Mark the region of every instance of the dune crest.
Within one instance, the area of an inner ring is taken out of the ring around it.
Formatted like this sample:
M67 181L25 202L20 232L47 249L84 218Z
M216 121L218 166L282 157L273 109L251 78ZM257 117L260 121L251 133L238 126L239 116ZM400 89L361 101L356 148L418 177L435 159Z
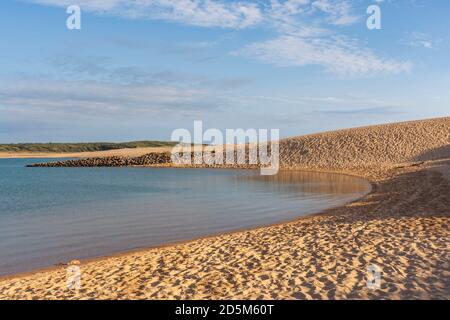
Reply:
M373 166L389 166L413 162L450 158L450 117L432 119L371 126L322 133L283 139L280 143L281 163L284 168L300 168L336 170L342 169L346 171L356 168L365 168Z

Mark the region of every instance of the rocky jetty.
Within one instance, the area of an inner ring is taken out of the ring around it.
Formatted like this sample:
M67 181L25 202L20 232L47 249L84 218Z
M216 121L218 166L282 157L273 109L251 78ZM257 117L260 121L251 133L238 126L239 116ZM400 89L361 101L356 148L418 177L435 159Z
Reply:
M26 167L115 167L136 166L157 165L170 164L171 160L171 156L170 153L150 153L145 155L137 157L123 157L119 156L105 157L89 158L72 160L68 160L53 162L43 163L39 163L28 165Z
M202 154L197 152L192 152L183 163L182 159L176 162L177 163L172 162L171 153L150 153L137 157L125 157L121 156L101 157L67 160L53 162L39 163L27 165L27 167L116 167L139 166L166 166L205 168L225 168L229 167L238 168L259 168L261 165L253 164L249 164L249 159L248 150L244 153L239 153L235 150L235 157L236 161L232 164L218 164L203 162L200 164L195 164L195 156ZM222 158L225 159L225 153Z

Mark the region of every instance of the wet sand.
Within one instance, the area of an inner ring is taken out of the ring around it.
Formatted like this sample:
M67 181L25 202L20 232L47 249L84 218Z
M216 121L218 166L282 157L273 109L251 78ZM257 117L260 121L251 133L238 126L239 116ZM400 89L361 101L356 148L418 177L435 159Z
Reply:
M142 250L81 263L81 289L67 289L66 266L55 267L50 270L0 279L0 299L328 299L450 299L450 234L449 230L450 194L449 117L424 121L347 130L319 135L287 139L281 149L282 167L289 168L350 173L368 179L373 184L372 192L359 200L344 206L290 222L256 229L209 237L165 247ZM381 272L380 288L367 288L368 268L375 265Z

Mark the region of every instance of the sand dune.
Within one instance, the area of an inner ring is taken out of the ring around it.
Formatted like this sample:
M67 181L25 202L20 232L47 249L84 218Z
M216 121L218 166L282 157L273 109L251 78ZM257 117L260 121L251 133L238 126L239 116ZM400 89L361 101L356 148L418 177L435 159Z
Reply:
M449 142L450 117L438 119L359 128L286 139L281 142L281 161L284 168L334 171L355 174L369 179L373 185L372 192L358 201L320 214L273 226L196 240L168 247L148 249L82 263L82 289L71 290L66 287L66 270L64 266L31 274L0 279L0 299L165 299L169 298L264 299L409 299L413 298L450 299L450 234L449 230L450 214L450 165ZM380 289L367 288L368 269L375 265L381 272Z
M285 139L281 141L280 147L282 166L292 168L334 169L347 171L356 168L373 167L446 158L450 158L450 117L436 119L389 124L342 130Z

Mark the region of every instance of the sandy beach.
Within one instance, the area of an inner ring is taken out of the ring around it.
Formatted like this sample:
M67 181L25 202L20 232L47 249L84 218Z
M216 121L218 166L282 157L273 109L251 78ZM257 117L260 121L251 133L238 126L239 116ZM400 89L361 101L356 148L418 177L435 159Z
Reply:
M280 150L281 167L286 170L311 170L337 172L363 177L372 183L372 192L353 203L293 221L260 228L198 239L168 246L147 249L81 262L81 289L67 289L65 265L21 275L0 278L0 299L418 299L450 299L450 234L449 230L450 214L450 117L435 119L350 129L285 139L281 141ZM367 287L368 269L375 265L381 272L380 288Z
M83 158L100 157L123 156L137 157L153 152L163 152L170 151L172 147L147 147L145 148L131 148L110 150L89 152L65 153L58 153L30 152L0 152L0 158Z

